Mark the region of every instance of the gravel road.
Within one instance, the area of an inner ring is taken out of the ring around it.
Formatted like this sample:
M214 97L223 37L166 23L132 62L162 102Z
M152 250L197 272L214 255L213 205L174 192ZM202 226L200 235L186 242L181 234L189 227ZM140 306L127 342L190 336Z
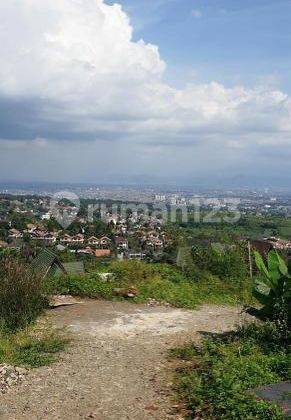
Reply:
M137 420L158 419L162 420L180 418L171 411L174 403L171 399L171 382L173 374L167 361L167 353L169 349L191 339L198 340L201 332L219 332L229 330L242 321L239 308L207 305L193 311L162 307L152 307L127 303L88 300L76 305L54 309L49 315L50 322L58 326L67 326L72 333L73 339L71 346L61 356L60 361L50 366L34 369L29 372L25 381L1 396L0 418L6 420L58 420L92 419L103 420Z

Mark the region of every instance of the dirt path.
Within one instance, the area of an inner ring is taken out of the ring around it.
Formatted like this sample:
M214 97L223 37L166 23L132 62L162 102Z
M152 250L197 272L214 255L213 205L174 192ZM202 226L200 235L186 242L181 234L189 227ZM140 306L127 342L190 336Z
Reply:
M196 311L188 311L170 308L156 307L99 301L87 301L80 304L56 309L50 316L55 324L68 326L74 333L75 338L71 346L61 357L59 362L51 366L33 370L29 374L27 380L1 397L0 418L6 420L58 420L93 419L102 420L121 420L125 419L136 420L177 418L170 411L173 404L170 397L171 383L171 373L167 368L166 358L167 350L190 339L199 339L199 332L206 331L216 332L229 330L242 320L237 308L205 306Z

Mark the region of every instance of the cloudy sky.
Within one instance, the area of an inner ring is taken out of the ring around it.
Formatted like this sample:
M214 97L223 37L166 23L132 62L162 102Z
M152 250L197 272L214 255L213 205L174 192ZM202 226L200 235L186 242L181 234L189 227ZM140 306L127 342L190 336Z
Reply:
M276 183L291 179L291 31L291 0L115 0L0 0L0 180L96 182L172 182L187 184L198 182L213 184L234 179L258 179Z

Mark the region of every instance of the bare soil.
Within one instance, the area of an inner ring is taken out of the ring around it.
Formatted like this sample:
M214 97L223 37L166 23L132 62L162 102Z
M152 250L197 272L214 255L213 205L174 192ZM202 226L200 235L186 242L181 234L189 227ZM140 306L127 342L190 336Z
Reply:
M25 381L1 397L0 418L6 420L58 420L92 419L103 420L124 420L168 419L181 418L173 410L174 401L172 387L173 373L167 360L168 350L189 340L199 340L203 332L221 332L230 330L243 321L240 308L206 305L195 311L161 307L152 307L127 303L86 300L76 305L59 307L50 312L47 319L55 325L68 328L72 333L73 340L67 351L62 354L59 361L51 366L34 369L29 372Z

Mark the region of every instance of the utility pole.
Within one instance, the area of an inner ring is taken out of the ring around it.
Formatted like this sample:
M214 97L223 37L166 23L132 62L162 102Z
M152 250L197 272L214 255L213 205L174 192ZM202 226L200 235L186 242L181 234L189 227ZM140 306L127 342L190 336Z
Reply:
M250 240L248 240L248 249L249 265L250 277L252 280L253 276L252 262L251 251L251 247Z

